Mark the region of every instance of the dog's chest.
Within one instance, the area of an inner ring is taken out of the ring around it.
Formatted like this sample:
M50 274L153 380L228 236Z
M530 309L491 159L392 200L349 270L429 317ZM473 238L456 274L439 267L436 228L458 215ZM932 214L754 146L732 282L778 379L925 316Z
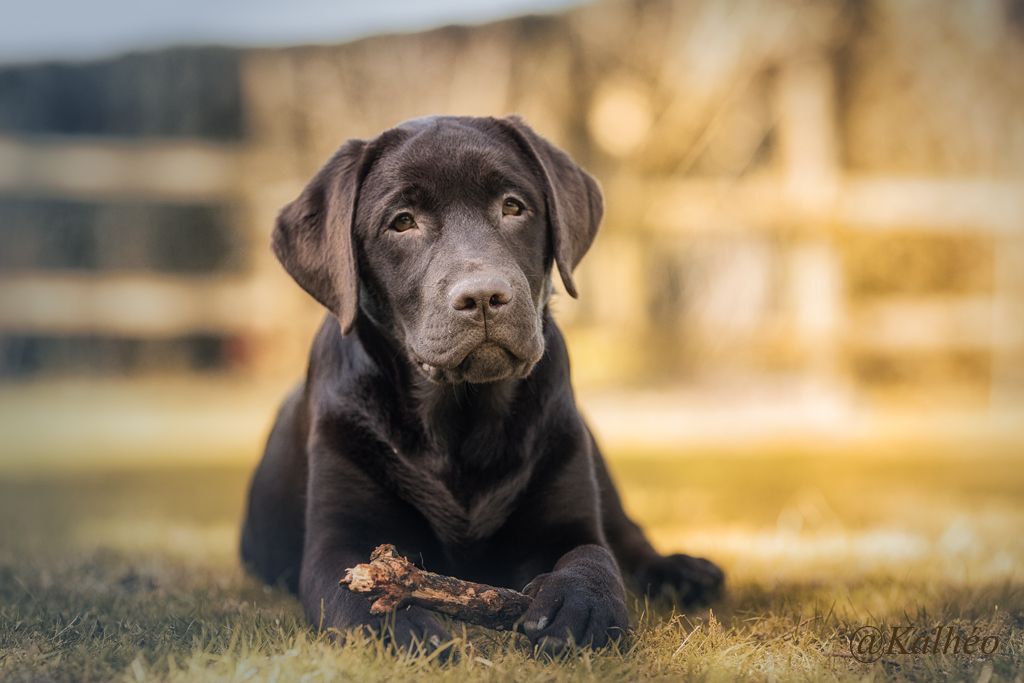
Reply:
M532 473L532 464L524 458L500 477L475 479L471 476L460 479L452 474L456 465L451 455L434 452L406 454L393 446L391 475L399 494L420 512L440 539L447 544L462 545L485 539L498 531L511 514Z

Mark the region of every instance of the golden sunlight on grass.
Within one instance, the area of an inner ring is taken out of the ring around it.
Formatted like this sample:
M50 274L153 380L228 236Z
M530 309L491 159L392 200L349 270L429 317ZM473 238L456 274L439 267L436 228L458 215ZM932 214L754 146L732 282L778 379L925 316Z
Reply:
M172 469L27 477L0 484L0 510L10 522L0 542L0 679L175 681L234 680L420 680L426 672L440 680L633 680L644 678L851 680L869 676L913 680L937 678L1013 680L1022 674L1024 590L1018 568L1024 559L1023 473L1015 460L993 456L972 461L919 454L902 456L696 455L676 460L635 454L612 461L628 507L646 527L661 550L709 555L729 572L729 591L711 610L672 611L668 606L634 601L635 636L624 652L579 653L557 663L532 660L514 635L456 628L458 660L445 666L428 657L388 654L376 640L353 640L340 647L316 636L303 622L295 600L246 578L238 566L234 547L247 474L243 468ZM993 656L893 654L864 664L851 656L849 635L863 625L908 625L930 627L943 623L1000 634L1000 650Z

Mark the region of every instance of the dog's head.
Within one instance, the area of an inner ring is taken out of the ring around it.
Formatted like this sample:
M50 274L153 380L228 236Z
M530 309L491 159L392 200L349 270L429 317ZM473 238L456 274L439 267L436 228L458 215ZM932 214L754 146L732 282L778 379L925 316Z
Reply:
M489 382L511 377L525 377L544 353L542 319L550 289L551 264L556 264L567 293L577 296L571 273L594 239L602 214L602 198L597 182L567 156L516 118L431 117L407 122L369 141L351 140L344 144L308 184L299 197L280 211L272 246L281 263L300 286L336 315L346 334L361 314L397 342L412 363L435 382Z

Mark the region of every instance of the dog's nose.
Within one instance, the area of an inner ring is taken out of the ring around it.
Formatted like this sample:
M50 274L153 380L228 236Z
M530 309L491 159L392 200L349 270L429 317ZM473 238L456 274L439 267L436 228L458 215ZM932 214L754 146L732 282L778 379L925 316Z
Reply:
M489 311L493 312L509 303L512 299L513 293L511 285L503 278L491 276L479 276L465 279L454 286L449 295L449 302L454 310L469 313L475 313L478 308L485 313Z

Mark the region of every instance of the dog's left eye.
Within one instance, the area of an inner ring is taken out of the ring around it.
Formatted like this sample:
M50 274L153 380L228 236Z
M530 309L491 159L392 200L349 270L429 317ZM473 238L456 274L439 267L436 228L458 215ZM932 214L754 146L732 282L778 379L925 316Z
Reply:
M503 216L517 216L521 215L525 208L521 202L512 197L508 197L503 201L502 210Z
M397 215L390 224L390 228L398 232L403 232L417 226L414 218L410 212L402 212Z

